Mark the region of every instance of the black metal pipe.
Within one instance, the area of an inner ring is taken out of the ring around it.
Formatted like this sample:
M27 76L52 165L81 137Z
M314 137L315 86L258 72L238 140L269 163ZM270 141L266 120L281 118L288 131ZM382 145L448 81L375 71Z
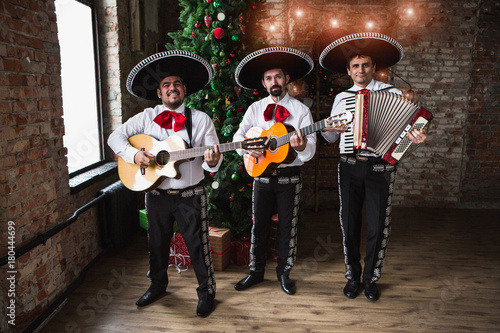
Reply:
M44 233L39 235L28 243L21 247L15 251L15 258L17 258L28 252L37 246L43 244L45 244L47 240L67 227L76 221L79 215L94 206L105 197L107 193L103 192L97 197L80 208L76 210L72 216L64 222L56 226ZM7 265L9 256L5 256L0 259L0 266Z

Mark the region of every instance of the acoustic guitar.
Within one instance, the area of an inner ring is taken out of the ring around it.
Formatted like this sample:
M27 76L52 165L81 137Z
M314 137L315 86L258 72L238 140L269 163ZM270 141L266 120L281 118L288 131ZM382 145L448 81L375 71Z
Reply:
M181 176L178 170L178 165L181 163L199 156L203 156L206 149L213 149L213 146L209 146L189 148L183 139L177 136L171 136L164 140L160 141L146 134L138 134L129 138L130 144L136 148L150 153L155 156L154 161L148 168L142 168L136 164L128 163L120 157L118 157L118 170L119 176L124 185L131 190L136 191L151 191L161 184L165 178L180 178ZM234 142L217 145L220 153L237 149L252 150L257 149L261 150L267 148L265 144L268 138L262 137L250 139L240 142Z
M248 130L245 136L246 139L254 139L260 137L267 137L265 144L266 148L261 157L255 158L246 153L244 156L244 164L247 172L251 177L270 176L280 164L288 164L294 161L296 154L295 150L289 146L290 139L296 132L293 127L285 125L281 123L276 123L269 130L264 130L258 127L253 127ZM346 125L352 122L353 116L351 112L345 112L340 114L331 116L299 130L304 137L310 134L328 127L340 127Z

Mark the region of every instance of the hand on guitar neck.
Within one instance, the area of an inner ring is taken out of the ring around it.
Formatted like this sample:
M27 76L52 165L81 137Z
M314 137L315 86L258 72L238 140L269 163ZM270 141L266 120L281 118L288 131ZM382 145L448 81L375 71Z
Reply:
M143 150L139 150L134 157L134 161L140 168L145 169L149 167L154 160L156 156L151 153ZM214 145L213 149L206 149L204 154L204 158L207 163L210 167L214 167L218 163L221 154L218 149L218 145Z

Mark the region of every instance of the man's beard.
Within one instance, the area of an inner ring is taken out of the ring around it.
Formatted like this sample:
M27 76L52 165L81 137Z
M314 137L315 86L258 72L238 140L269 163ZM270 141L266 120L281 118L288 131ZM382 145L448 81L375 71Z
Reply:
M281 86L277 85L270 87L270 95L277 97L281 96L283 92L283 88ZM275 90L274 88L279 88Z
M182 105L183 101L179 100L175 102L166 102L166 105L169 110L175 110Z
M167 93L167 99L165 102L165 106L170 110L174 110L181 106L183 102L180 98L177 100L173 102L171 102L168 98L169 95L170 97L170 93ZM178 91L174 91L178 93L178 96L180 96L180 94Z

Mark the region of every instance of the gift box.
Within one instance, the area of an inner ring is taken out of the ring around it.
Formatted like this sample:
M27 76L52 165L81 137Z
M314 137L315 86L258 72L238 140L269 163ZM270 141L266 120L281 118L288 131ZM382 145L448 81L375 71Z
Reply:
M178 268L181 266L190 266L191 262L189 254L183 238L180 232L174 232L172 239L171 238L170 251L169 264L177 267Z
M148 223L147 218L146 209L143 209L139 211L139 217L140 227L144 229L144 230L148 230ZM173 225L173 231L175 232L179 231L176 220Z
M222 271L229 265L231 256L231 240L230 229L210 227L209 230L209 235L210 245L212 257L213 266L215 271Z
M232 254L232 261L234 264L239 266L244 265L248 265L249 263L250 240L246 239L241 240L243 241L235 241L231 242Z

